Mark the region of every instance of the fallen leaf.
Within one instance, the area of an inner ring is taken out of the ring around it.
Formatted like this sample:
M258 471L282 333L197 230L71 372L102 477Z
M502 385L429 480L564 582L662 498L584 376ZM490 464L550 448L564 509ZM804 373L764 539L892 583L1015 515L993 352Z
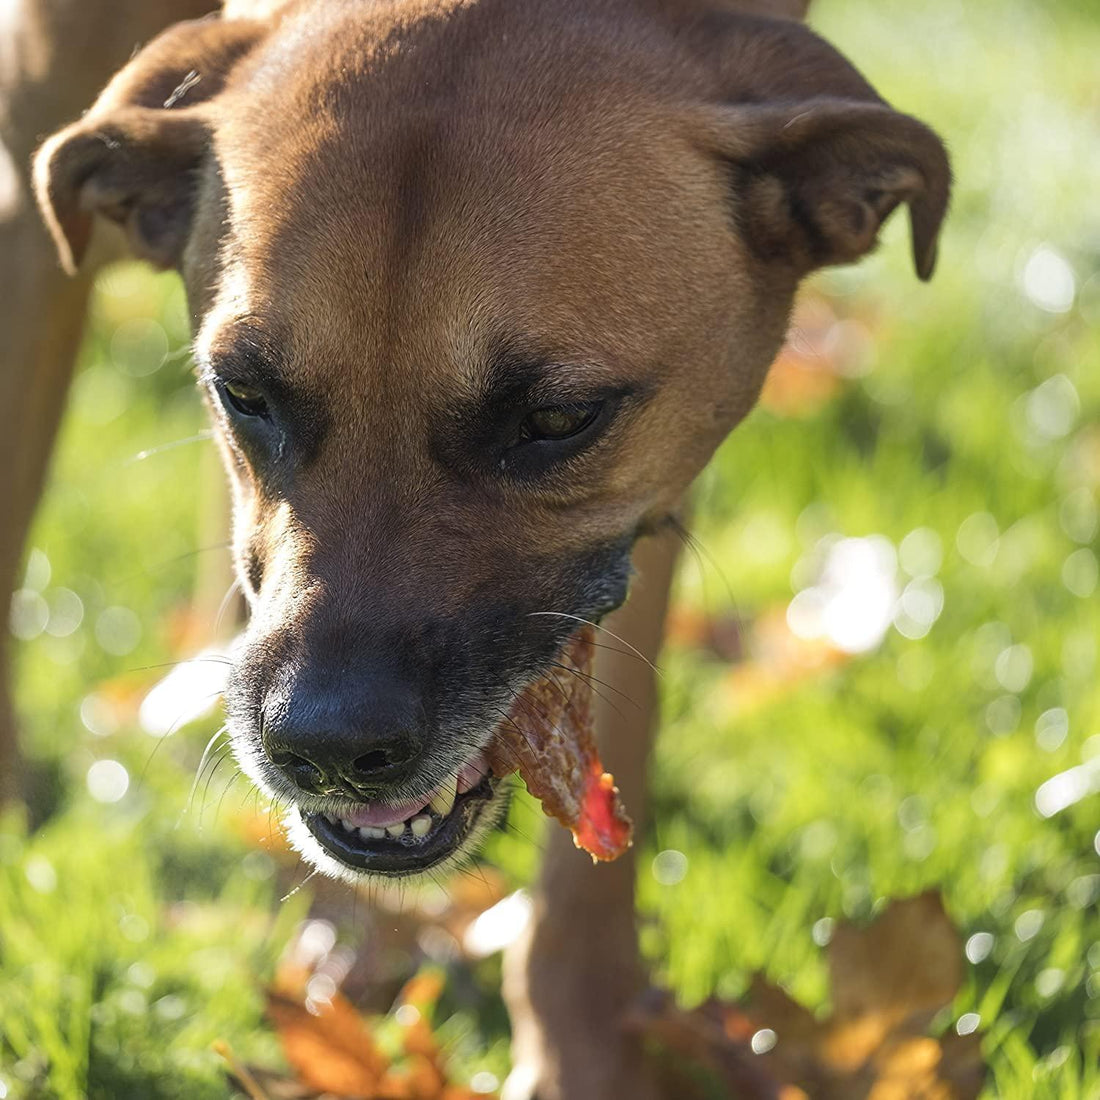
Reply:
M400 1031L401 1054L394 1061L387 1057L374 1037L377 1024L361 1016L349 1000L333 988L333 942L325 937L308 935L308 929L287 948L267 995L267 1013L275 1026L286 1059L293 1071L292 1078L238 1063L224 1043L215 1046L228 1063L232 1082L253 1100L473 1100L478 1094L449 1082L442 1049L431 1027L431 1016L445 985L442 972L432 967L421 971L405 984L393 1007L393 1022ZM311 995L319 979L325 979L326 994L322 999Z
M792 1100L806 1096L819 1100L976 1100L985 1076L978 1034L932 1037L926 1034L933 1017L954 999L962 979L962 943L936 892L894 902L865 929L846 923L836 928L828 950L833 1012L820 1020L783 990L757 975L742 1003L726 1004L712 1000L687 1013L676 1008L667 997L640 1005L630 1026L710 1067L738 1100ZM753 1037L767 1029L771 1047L753 1053Z
M841 1020L871 1016L883 1022L889 1032L903 1026L908 1030L923 1031L935 1014L953 999L962 981L962 945L938 893L931 891L910 899L892 902L874 923L862 929L848 923L836 927L829 945L828 956L834 1016Z
M275 1025L285 1056L301 1081L313 1089L342 1096L372 1097L389 1064L377 1049L369 1027L350 1003L337 992L329 1001L309 1004L274 991L268 994L267 1013Z

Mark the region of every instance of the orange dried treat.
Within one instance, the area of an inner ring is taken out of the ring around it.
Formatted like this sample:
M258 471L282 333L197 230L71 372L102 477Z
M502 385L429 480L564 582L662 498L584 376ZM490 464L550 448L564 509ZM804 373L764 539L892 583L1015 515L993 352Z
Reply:
M602 768L594 734L591 675L595 652L592 628L586 627L573 636L561 655L559 663L573 670L550 674L528 687L518 698L487 752L493 773L500 777L517 771L531 793L541 801L544 811L572 831L575 844L591 854L594 860L614 860L631 845L633 825L623 808L612 776Z

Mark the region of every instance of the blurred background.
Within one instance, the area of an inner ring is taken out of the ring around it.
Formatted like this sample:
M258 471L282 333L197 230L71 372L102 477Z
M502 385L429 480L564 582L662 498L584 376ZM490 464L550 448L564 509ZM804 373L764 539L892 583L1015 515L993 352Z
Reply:
M855 62L891 103L928 121L949 143L958 184L934 282L916 283L900 216L871 260L813 280L757 410L727 442L699 484L695 543L683 562L663 665L664 721L655 770L655 816L639 858L644 948L655 976L689 1006L714 992L735 997L758 969L812 1007L828 1001L823 949L839 919L871 917L888 899L938 885L966 943L967 979L942 1026L984 1034L988 1097L1087 1100L1100 1098L1100 598L1100 20L1094 1L814 0L811 23ZM522 894L478 919L479 912L534 878L542 815L524 796L488 849L482 874L441 889L366 897L312 878L284 849L268 812L217 741L220 656L240 614L230 594L222 478L190 371L184 306L177 280L125 265L103 273L49 485L11 612L17 696L33 777L31 813L0 824L0 1097L217 1097L227 1093L215 1039L249 1060L279 1066L281 1053L263 1018L262 987L302 926L350 992L380 1011L426 958L449 975L434 1021L458 1077L492 1093L507 1074L507 1022L497 997L500 947L524 918Z

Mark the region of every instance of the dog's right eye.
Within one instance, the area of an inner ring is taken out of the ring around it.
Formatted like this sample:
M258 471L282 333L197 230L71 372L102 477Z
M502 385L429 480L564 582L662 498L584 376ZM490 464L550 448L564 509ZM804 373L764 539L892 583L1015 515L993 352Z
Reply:
M268 413L268 406L265 396L257 389L247 385L236 383L224 383L222 387L225 398L230 407L242 416L253 417L266 417Z

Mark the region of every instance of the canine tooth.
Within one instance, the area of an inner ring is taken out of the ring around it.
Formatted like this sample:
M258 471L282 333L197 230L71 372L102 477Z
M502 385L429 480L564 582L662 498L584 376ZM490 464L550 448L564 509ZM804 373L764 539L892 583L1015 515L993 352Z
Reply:
M430 808L442 817L447 816L453 808L457 789L458 778L457 773L452 775L447 779L431 801Z
M405 822L400 822L386 827L385 832L394 838L402 836L405 830Z
M348 820L340 818L340 823L346 832L356 832L356 826Z
M410 823L410 827L413 834L416 838L421 838L427 835L431 828L432 823L431 818L427 815L420 815L413 818Z
M381 839L387 834L384 828L368 826L358 828L359 833L362 838L367 839Z

